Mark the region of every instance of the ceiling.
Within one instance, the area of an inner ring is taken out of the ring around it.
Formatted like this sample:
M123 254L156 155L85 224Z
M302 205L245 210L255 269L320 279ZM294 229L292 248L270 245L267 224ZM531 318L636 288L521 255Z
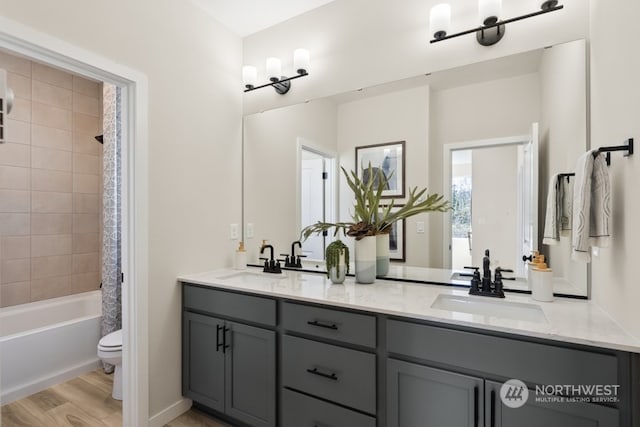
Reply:
M215 19L241 37L245 37L326 4L336 0L190 0Z

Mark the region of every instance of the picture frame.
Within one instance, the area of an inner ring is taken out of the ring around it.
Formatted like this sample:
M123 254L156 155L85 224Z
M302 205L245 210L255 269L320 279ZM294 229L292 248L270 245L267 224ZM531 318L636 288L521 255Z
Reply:
M356 175L366 183L368 180L368 167L370 163L372 167L374 176L380 168L387 177L391 176L388 185L389 188L384 190L382 194L382 198L405 198L405 141L392 142L355 147Z
M389 233L389 253L390 261L399 262L405 262L406 258L405 254L406 248L406 220L404 219L398 221L393 224ZM402 207L404 205L394 205L392 212ZM379 208L380 211L386 206L382 204Z

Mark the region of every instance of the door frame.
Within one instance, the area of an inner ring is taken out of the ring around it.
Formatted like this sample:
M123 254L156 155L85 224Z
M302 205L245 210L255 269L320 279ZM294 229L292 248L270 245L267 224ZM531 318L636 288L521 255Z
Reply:
M124 275L122 298L123 341L123 426L145 426L149 424L148 359L148 179L148 82L146 75L107 58L4 17L0 16L0 47L19 54L89 78L113 84L122 87L123 117L122 166L122 267Z

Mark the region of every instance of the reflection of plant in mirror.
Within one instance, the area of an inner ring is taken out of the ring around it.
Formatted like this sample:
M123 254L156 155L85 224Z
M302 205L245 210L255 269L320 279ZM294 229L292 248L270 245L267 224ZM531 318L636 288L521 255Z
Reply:
M347 275L349 272L349 249L341 240L336 240L328 245L326 249L326 263L327 277L330 278L330 272L333 267L336 267L335 275L339 277L340 275L340 256L344 253L344 261Z
M352 217L354 222L345 222L331 223L321 222L305 227L301 233L305 240L313 233L319 234L334 228L334 237L341 229L345 235L359 240L364 237L388 233L395 222L421 213L432 212L445 212L451 209L449 201L444 200L444 196L436 194L426 194L426 188L420 190L416 187L410 189L408 198L399 208L394 199L380 209L382 193L393 173L387 178L380 168L374 172L370 163L367 170L369 178L373 175L374 179L362 180L353 170L349 173L343 168L341 168L348 184L354 194L355 202Z

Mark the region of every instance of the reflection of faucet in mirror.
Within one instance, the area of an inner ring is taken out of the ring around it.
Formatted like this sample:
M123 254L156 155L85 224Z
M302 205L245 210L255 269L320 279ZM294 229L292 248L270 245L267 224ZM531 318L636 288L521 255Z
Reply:
M301 259L305 257L305 255L295 255L295 247L297 246L302 250L302 245L300 241L294 241L291 245L291 251L290 255L288 254L280 254L281 256L285 256L285 268L302 268Z
M270 250L270 258L260 257L260 259L265 261L264 264L263 272L268 273L281 273L281 269L280 262L274 259L274 247L271 245L262 245L260 253L263 254L266 248Z

